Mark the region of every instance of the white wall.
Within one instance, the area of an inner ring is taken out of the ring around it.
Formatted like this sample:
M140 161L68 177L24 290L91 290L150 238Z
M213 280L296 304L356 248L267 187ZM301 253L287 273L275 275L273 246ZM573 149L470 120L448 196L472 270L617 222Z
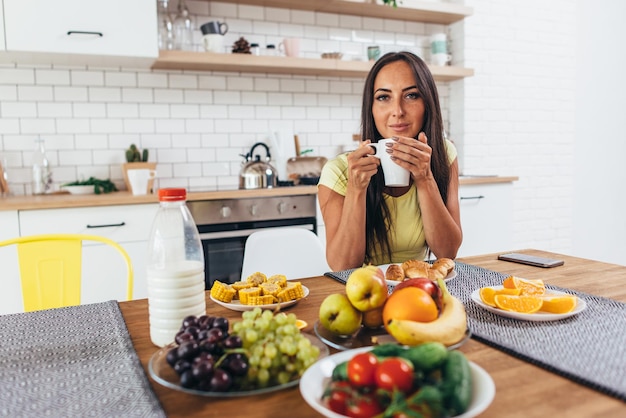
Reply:
M626 165L624 161L626 154L626 83L624 70L626 66L626 50L622 45L626 37L626 2L619 0L577 0L578 12L576 45L577 53L575 148L575 181L573 245L572 254L579 256L626 265Z

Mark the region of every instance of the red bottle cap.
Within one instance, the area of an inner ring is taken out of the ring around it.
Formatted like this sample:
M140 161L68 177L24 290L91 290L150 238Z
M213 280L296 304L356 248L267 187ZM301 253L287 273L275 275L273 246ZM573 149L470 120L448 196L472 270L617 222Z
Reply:
M159 201L180 201L186 199L186 189L182 188L166 188L162 189L159 189L158 192Z

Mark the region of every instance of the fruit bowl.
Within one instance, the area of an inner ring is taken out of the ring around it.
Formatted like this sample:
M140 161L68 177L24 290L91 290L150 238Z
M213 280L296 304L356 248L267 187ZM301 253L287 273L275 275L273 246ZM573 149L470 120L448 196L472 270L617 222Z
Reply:
M332 348L343 351L358 348L372 346L379 344L397 342L392 336L388 334L384 327L372 329L362 326L359 330L352 335L338 335L334 334L325 328L318 319L314 325L314 332L319 339ZM450 350L457 349L467 342L471 338L471 333L468 327L464 336L458 343L446 346Z

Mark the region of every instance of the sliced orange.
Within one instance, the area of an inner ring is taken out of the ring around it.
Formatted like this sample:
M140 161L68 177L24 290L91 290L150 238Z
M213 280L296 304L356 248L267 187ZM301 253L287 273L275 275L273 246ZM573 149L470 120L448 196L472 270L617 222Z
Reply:
M542 279L525 279L513 276L508 276L503 282L504 288L511 289L521 289L521 295L534 295L539 296L545 294L545 285Z
M541 309L543 302L542 298L534 296L525 296L503 295L495 295L494 300L497 307L504 310L521 313L526 313L528 314L537 312Z
M505 295L520 295L521 289L509 289L505 288L501 289L496 289L489 287L484 287L479 289L479 295L482 301L489 306L496 307L495 301L494 299L496 295L504 294Z
M543 297L543 302L542 306L540 310L546 312L558 314L562 314L572 312L576 308L577 304L577 297L573 295L561 295L555 296Z

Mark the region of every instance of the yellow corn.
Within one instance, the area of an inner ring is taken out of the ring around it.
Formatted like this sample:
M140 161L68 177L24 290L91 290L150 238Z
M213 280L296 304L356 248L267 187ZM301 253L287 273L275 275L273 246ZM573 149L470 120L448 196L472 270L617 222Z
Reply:
M266 281L267 279L266 275L260 272L255 272L246 278L246 282L251 283L255 286L257 286Z
M277 296L280 302L287 302L287 301L300 299L304 297L304 291L302 286L300 282L288 282L287 286L283 290L279 292Z
M236 295L237 291L227 284L225 284L216 280L213 284L210 292L211 296L217 300L227 303L232 302L233 297Z
M262 289L263 295L269 295L276 296L282 289L278 284L272 283L266 283L268 282L260 284L260 288Z
M249 287L251 288L240 289L238 293L240 301L243 304L250 304L249 302L249 298L252 297L261 296L262 291L260 287Z
M248 305L266 305L276 303L277 300L274 296L270 295L264 295L262 296L250 296L248 299Z
M274 283L280 286L281 287L285 287L287 283L287 279L285 275L274 275L268 278L267 277L267 282L270 283Z

